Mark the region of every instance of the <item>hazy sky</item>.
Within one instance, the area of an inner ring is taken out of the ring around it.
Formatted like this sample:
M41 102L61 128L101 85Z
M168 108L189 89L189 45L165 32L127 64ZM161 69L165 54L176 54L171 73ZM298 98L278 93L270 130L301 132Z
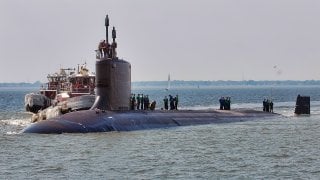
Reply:
M104 17L109 14L111 26L115 26L117 30L118 55L132 64L132 81L166 80L169 72L173 80L301 80L320 79L320 0L165 0L38 0L0 0L0 82L33 82L39 80L45 83L47 74L55 72L61 67L74 67L86 61L89 67L94 72L95 60L95 50L99 41L105 37Z

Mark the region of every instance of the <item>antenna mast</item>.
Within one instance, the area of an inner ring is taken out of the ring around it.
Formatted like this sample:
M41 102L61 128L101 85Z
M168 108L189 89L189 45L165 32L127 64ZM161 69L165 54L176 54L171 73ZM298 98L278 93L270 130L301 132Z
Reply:
M107 14L105 19L106 33L106 43L108 44L109 43L108 40L108 34L109 20L108 16Z

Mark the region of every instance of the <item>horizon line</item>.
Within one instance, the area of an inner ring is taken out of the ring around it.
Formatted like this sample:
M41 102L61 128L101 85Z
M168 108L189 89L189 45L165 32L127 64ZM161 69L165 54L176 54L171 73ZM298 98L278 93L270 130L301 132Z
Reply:
M175 82L290 82L288 81L295 82L302 82L315 81L319 81L320 83L320 80L308 79L310 80L171 80L172 83L172 81ZM38 80L39 81L29 82L0 82L0 84L34 84L41 83L39 84L44 84L47 82L42 82ZM167 80L144 80L140 81L131 81L132 83L153 82L167 82Z

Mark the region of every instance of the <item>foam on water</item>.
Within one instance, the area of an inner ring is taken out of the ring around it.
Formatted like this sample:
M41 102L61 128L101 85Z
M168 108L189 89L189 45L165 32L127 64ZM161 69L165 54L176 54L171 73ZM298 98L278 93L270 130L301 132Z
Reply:
M0 120L0 133L3 134L17 134L28 125L31 123L30 117L26 119L12 119Z

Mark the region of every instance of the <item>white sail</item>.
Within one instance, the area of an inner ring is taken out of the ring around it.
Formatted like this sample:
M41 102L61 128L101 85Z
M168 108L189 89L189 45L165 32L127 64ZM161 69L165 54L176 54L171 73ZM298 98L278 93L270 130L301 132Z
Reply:
M166 87L167 92L170 88L170 74L168 74L167 89Z

